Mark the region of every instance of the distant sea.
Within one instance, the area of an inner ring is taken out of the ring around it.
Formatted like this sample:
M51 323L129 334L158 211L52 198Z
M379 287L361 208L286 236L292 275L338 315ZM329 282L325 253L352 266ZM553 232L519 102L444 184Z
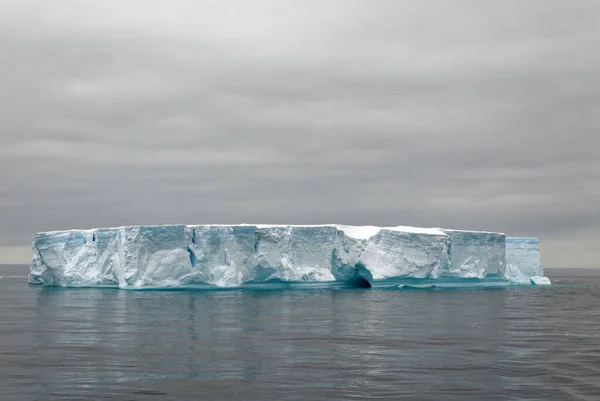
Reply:
M329 290L127 291L111 289L70 289L29 286L26 281L28 266L0 266L0 400L339 400L600 400L600 270L546 269L554 286L479 290Z

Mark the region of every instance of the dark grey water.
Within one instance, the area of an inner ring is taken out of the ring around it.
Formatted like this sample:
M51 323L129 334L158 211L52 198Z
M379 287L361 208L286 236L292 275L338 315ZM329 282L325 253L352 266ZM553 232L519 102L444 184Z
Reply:
M600 400L600 270L548 270L555 286L493 290L442 290L392 291L380 290L158 291L139 292L114 290L41 288L27 285L24 266L0 266L0 400L190 400L194 399L285 400L407 399L414 400Z

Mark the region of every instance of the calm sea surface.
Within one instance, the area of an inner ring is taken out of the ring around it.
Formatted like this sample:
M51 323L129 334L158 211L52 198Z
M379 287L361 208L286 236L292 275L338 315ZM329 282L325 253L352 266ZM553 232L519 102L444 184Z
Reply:
M200 400L223 399L250 400L299 400L398 399L421 400L600 400L600 270L547 269L555 285L551 287L514 288L501 290L402 290L148 291L43 288L26 284L27 266L0 266L0 400Z

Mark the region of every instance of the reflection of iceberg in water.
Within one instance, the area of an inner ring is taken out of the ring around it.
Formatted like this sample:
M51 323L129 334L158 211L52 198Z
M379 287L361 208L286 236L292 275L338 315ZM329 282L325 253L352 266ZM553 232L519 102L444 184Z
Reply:
M330 391L376 395L389 388L381 383L394 383L397 392L427 391L444 388L450 381L466 391L475 391L483 380L487 392L498 393L508 379L498 375L493 365L510 357L516 350L506 347L509 327L529 319L506 319L505 313L520 313L519 291L468 291L457 295L455 291L393 293L386 291L172 291L165 292L119 291L100 289L73 290L39 287L32 322L36 372L36 393L83 399L103 398L107 393L116 399L139 399L144 394L170 399L193 399L198 392L231 396L236 382L248 395L245 399L268 399L259 395L266 391L272 398L285 399L291 390L306 390L308 384L320 387L322 398Z
M123 351L130 340L129 310L126 300L131 293L122 291L86 290L73 290L67 291L55 288L41 288L38 294L36 310L37 316L34 323L35 342L34 347L38 350L38 363L42 365L50 363L53 368L43 369L38 373L38 384L43 390L40 394L62 393L84 399L85 392L92 388L110 385L120 380L124 375L123 364L133 360L135 356ZM115 349L121 349L118 362L114 356ZM52 362L56 355L62 355L61 360Z
M358 287L411 288L446 287L502 287L511 284L545 284L536 238L511 238L499 233L404 227L347 226L337 225L301 226L269 225L214 225L198 226L173 225L169 226L141 226L39 233L34 238L29 283L70 287L116 287L124 289L197 288L331 288Z
M155 382L197 378L205 380L215 378L248 379L260 371L260 359L251 358L233 363L238 357L240 351L230 347L237 346L231 339L241 335L242 328L231 327L238 324L247 327L253 324L252 302L241 300L239 292L171 292L149 297L147 292L128 292L103 289L75 290L66 291L58 288L41 288L37 299L34 346L39 350L37 363L42 366L57 355L64 355L59 361L52 361L52 369L42 369L38 376L39 394L61 393L85 399L84 394L91 389L98 388L122 390L131 388L137 382ZM240 347L248 348L247 342L238 342Z

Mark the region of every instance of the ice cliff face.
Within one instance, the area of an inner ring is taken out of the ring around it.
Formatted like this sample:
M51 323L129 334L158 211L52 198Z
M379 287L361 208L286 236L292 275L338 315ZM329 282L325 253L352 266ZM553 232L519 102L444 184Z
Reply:
M454 277L475 278L481 279L485 277L502 277L505 272L506 259L505 252L505 247L506 235L498 233L451 230L444 230L449 236L449 253L451 261L447 275Z
M534 285L550 284L543 279L543 271L541 263L539 248L539 241L537 238L515 237L507 237L506 242L506 254L507 272L506 276L511 282L521 284L526 284L530 283Z
M194 287L235 287L268 283L336 283L360 280L370 285L423 282L434 283L463 279L511 281L518 284L526 281L510 280L514 276L542 275L540 269L530 268L526 256L515 256L520 261L507 273L508 241L503 234L406 227L345 226L337 225L303 226L265 225L171 225L167 226L140 226L39 233L34 236L29 283L72 287L107 286L128 289Z

